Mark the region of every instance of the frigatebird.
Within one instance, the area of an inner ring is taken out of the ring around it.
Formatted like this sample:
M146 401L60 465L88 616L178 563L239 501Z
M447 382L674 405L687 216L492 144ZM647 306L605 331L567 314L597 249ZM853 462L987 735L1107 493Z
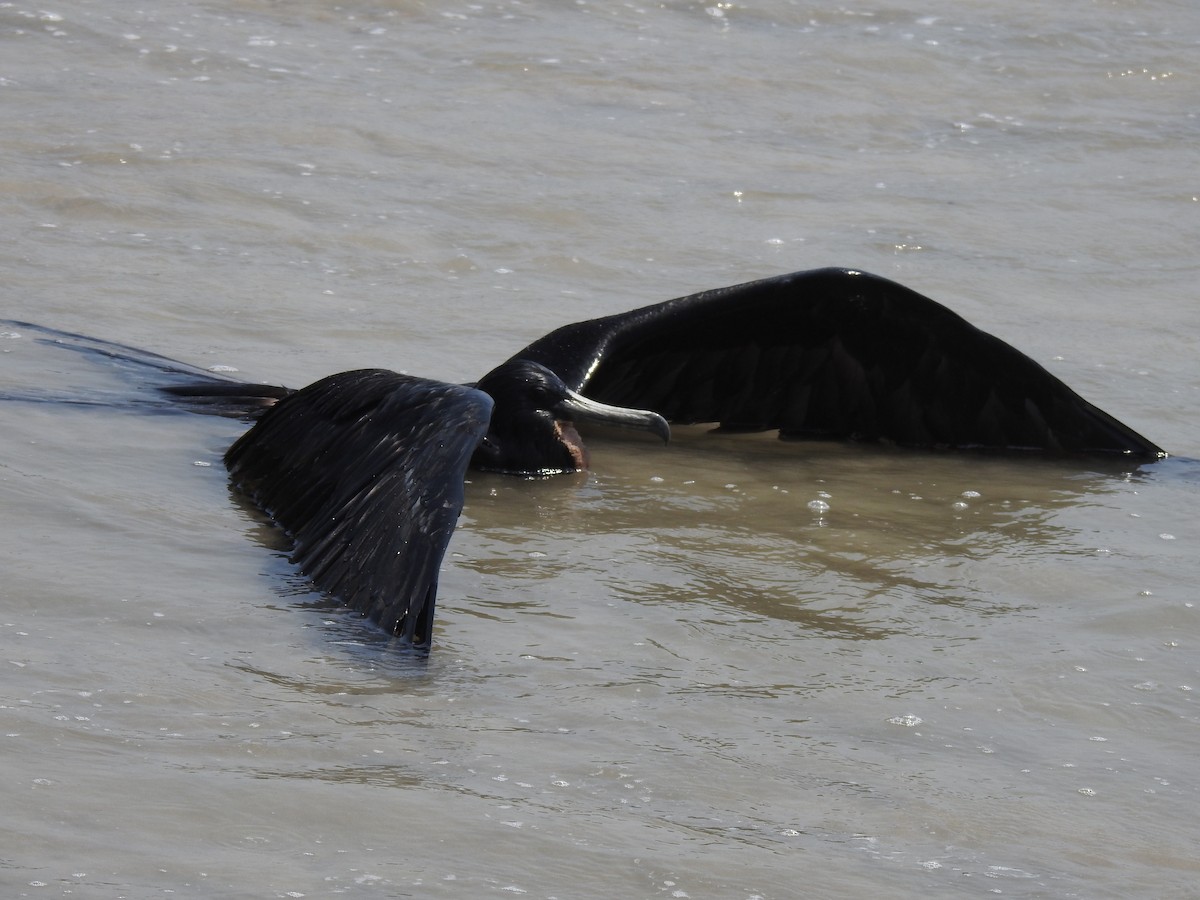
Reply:
M1167 455L1158 446L1088 402L1027 356L934 301L888 279L848 269L821 269L758 280L561 327L530 344L473 385L455 385L374 368L334 374L300 390L243 382L130 348L73 335L75 348L164 372L183 382L158 386L175 402L203 411L242 415L256 422L224 455L232 482L290 535L294 561L313 583L423 653L430 646L439 567L464 502L464 483L469 466L534 478L584 469L588 459L575 423L596 421L646 430L666 440L671 424L711 423L726 431L778 431L782 438L875 441L928 450L994 450L1046 455L1111 455L1148 461Z

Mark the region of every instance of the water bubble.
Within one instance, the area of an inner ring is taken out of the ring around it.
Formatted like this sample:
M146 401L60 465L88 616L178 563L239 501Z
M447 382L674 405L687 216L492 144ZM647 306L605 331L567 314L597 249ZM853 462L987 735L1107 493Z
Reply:
M818 513L826 512L830 509L830 505L823 500L816 499L808 502L807 507L811 510Z
M888 723L907 727L914 727L924 722L920 717L910 714L903 715L892 717L887 720Z

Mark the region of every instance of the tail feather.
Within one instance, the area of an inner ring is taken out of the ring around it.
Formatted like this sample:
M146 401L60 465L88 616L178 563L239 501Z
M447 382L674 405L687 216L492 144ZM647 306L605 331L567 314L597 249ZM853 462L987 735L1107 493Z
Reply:
M183 411L251 419L292 391L281 386L240 381L225 373L202 368L132 346L26 322L2 320L0 324L13 336L31 335L36 343L72 351L114 374L136 389L132 392L94 389L53 389L41 384L31 390L0 390L0 400L65 403L76 405L119 407L163 412Z

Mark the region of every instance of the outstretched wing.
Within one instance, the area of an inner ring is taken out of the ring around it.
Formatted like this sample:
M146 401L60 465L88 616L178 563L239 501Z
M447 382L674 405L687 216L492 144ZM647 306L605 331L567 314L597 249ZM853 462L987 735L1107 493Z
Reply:
M787 275L692 295L625 313L566 326L535 342L516 356L551 367L572 389L606 403L650 409L677 423L716 422L729 429L779 429L783 436L883 440L906 446L934 448L996 448L1075 453L1117 453L1155 458L1164 454L1157 446L1079 396L1033 360L934 301L887 279L851 270L825 269Z
M417 647L429 645L439 566L463 505L464 476L473 451L485 435L492 408L491 397L471 388L370 369L332 375L282 399L227 451L225 461L234 483L291 535L295 546L293 560L316 585Z

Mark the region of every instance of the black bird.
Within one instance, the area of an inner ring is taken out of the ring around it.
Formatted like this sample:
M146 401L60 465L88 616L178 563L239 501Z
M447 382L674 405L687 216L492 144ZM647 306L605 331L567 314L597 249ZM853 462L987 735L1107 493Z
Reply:
M587 455L574 423L596 421L643 429L667 440L671 423L714 423L723 430L777 431L785 438L876 441L931 450L996 450L1055 455L1108 455L1149 460L1167 455L1160 448L1085 400L1033 360L932 300L887 279L852 270L824 269L785 275L683 297L632 311L564 326L535 341L472 386L453 385L371 368L332 375L298 391L239 382L127 348L98 342L76 347L187 379L160 389L191 407L258 418L224 456L233 483L288 532L295 544L293 560L313 583L416 648L429 647L440 563L462 507L467 466L526 476L544 476L586 468Z

